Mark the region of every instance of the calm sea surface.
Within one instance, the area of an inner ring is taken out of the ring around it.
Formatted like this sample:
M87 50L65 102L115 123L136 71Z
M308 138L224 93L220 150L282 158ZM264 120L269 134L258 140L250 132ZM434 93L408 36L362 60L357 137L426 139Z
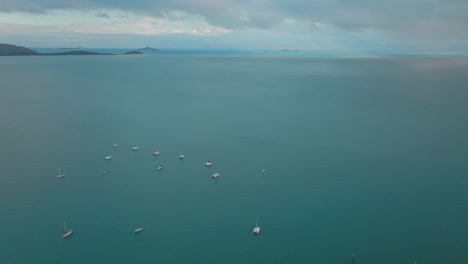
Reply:
M100 263L309 263L328 264L351 263L351 254L357 254L356 263L390 264L397 263L468 263L468 58L318 58L293 55L147 54L135 56L72 56L0 57L0 263ZM75 231L71 237L62 240L63 222ZM251 235L257 219L262 230L259 236ZM55 178L59 167L67 174L63 179ZM134 234L133 229L144 225L143 233ZM208 159L214 161L211 168L202 166ZM210 177L216 171L222 175L217 180ZM151 156L155 149L161 151L160 157ZM186 157L183 161L177 158L182 152ZM103 159L112 154L112 161Z

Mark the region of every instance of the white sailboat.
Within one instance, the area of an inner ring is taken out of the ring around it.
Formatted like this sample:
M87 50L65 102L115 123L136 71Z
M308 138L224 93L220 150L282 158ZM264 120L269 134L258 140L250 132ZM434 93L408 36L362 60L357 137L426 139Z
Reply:
M140 148L137 146L136 146L132 147L133 152L134 151L136 151Z
M254 235L258 235L259 234L261 230L259 226L258 225L258 219L256 222L256 226L254 227L253 232Z
M160 151L155 151L154 153L153 151L153 156L158 156L160 153Z
M115 148L119 146L117 144L113 144L112 147Z
M213 174L212 177L214 178L218 178L220 175L221 174L217 172Z
M212 165L212 161L207 161L205 164L206 167L210 167Z
M160 170L164 169L163 168L160 164L157 169Z
M64 238L68 237L68 236L72 235L73 231L72 229L68 230L67 229L65 221L64 223L64 232L62 236Z
M143 227L139 227L135 229L134 232L134 233L138 233L142 231L143 231L144 228Z
M58 172L56 177L59 178L63 178L66 174L62 172L60 168L58 168Z
M112 156L107 156L106 155L105 160L109 160L112 159Z
M179 154L179 159L184 159L185 157L185 155L181 154L180 156Z

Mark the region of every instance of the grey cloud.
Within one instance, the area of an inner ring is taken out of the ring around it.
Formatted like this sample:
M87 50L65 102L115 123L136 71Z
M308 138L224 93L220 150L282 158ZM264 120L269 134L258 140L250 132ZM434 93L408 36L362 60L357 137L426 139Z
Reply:
M353 1L347 0L262 0L201 0L197 1L189 0L175 0L171 1L153 0L136 0L132 1L122 0L34 0L2 0L0 7L0 12L18 11L33 12L43 12L49 9L82 9L117 8L157 16L161 16L166 12L177 10L193 14L198 14L206 18L208 22L214 25L232 29L239 28L270 28L280 23L286 18L298 19L313 23L318 22L332 25L348 30L357 31L365 29L374 29L395 34L418 37L438 38L443 37L468 37L468 32L464 28L468 23L468 1L462 0L448 0L444 1L434 0L357 0Z

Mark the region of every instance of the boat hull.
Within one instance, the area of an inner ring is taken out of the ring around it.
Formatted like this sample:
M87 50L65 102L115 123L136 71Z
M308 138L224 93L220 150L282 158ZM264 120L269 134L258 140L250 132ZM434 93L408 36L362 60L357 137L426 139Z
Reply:
M73 233L73 231L71 230L69 231L68 231L61 236L64 238L66 238L72 235Z

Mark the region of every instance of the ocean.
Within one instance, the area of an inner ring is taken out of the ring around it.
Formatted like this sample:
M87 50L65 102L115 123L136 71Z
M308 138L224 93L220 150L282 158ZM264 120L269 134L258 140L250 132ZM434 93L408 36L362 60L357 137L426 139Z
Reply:
M433 263L468 264L468 66L468 57L331 57L292 53L157 52L153 54L129 56L58 56L0 57L0 264L30 263L320 263L327 264L352 263L353 253L356 264ZM70 238L62 239L64 221L74 232ZM257 219L262 230L259 236L251 235ZM67 175L63 178L55 178L59 167ZM145 229L138 235L132 231L140 225ZM210 168L203 165L208 159L214 162ZM211 176L215 171L222 175L215 180ZM151 155L156 150L162 153L158 156ZM103 160L110 154L113 160Z

